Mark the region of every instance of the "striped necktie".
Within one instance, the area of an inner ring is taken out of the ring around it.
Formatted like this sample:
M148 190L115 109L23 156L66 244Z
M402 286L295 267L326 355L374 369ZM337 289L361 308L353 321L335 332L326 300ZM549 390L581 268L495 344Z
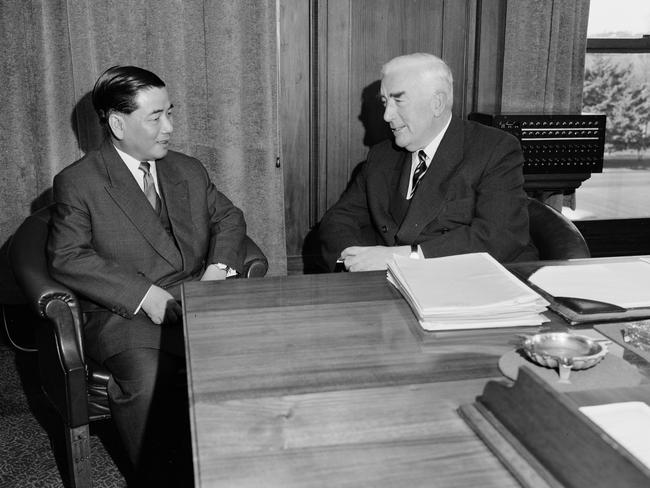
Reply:
M426 161L426 154L423 149L418 152L419 163L416 168L413 175L411 184L411 188L410 197L414 195L416 189L422 177L427 170Z
M143 191L149 202L157 213L161 212L160 211L161 205L161 201L156 191L154 182L153 177L150 171L150 163L145 161L140 163L139 169L144 172L143 179Z

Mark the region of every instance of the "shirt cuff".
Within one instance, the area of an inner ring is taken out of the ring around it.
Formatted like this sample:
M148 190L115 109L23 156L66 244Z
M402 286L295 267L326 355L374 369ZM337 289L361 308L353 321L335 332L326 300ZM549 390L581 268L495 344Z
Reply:
M151 285L143 297L135 311L134 314L135 315L139 312L146 298L154 285Z
M218 268L222 270L226 270L226 278L237 276L238 272L234 269L229 267L229 266L222 263L214 263L213 265L218 267Z
M418 245L411 245L411 250L409 256L409 258L414 259L425 259L421 247Z

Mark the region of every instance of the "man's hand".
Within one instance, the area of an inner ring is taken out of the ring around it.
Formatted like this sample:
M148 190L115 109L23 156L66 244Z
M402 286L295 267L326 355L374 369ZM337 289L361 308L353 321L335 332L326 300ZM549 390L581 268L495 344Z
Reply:
M163 323L173 323L181 320L182 312L181 307L169 292L152 284L142 303L141 308L154 323L159 325Z
M219 269L219 267L214 264L210 264L206 269L204 273L201 278L201 281L225 280L227 276L227 269Z
M408 256L410 252L410 246L397 246L393 247L385 246L354 246L344 249L341 254L341 257L347 270L352 272L361 271L383 270L387 268L387 262L395 254Z

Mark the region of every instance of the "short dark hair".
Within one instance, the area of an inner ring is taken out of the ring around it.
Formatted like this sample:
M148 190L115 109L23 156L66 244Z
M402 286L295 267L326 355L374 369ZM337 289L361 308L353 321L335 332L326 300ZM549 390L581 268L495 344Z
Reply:
M155 87L160 88L165 87L165 83L155 74L145 69L134 66L113 66L102 73L96 82L92 94L92 103L102 125L106 126L111 110L129 114L138 109L135 99L139 91Z

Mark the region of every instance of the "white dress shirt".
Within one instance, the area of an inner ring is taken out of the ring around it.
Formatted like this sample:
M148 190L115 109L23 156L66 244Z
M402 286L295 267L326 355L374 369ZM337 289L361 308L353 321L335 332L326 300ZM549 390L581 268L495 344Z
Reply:
M421 149L426 153L426 158L425 163L428 170L432 160L449 125L450 126L451 116L442 130L428 145ZM407 191L406 197L409 201L412 196L412 181L414 172L420 161L418 154L419 150L412 153L411 158L411 167L409 181L409 185Z
M129 170L132 174L142 191L144 192L144 173L139 168L141 161L122 151L114 146L119 155L126 165ZM147 161L150 165L150 172L153 178L155 188L158 195L160 196L160 192L157 178L156 161L154 160Z

